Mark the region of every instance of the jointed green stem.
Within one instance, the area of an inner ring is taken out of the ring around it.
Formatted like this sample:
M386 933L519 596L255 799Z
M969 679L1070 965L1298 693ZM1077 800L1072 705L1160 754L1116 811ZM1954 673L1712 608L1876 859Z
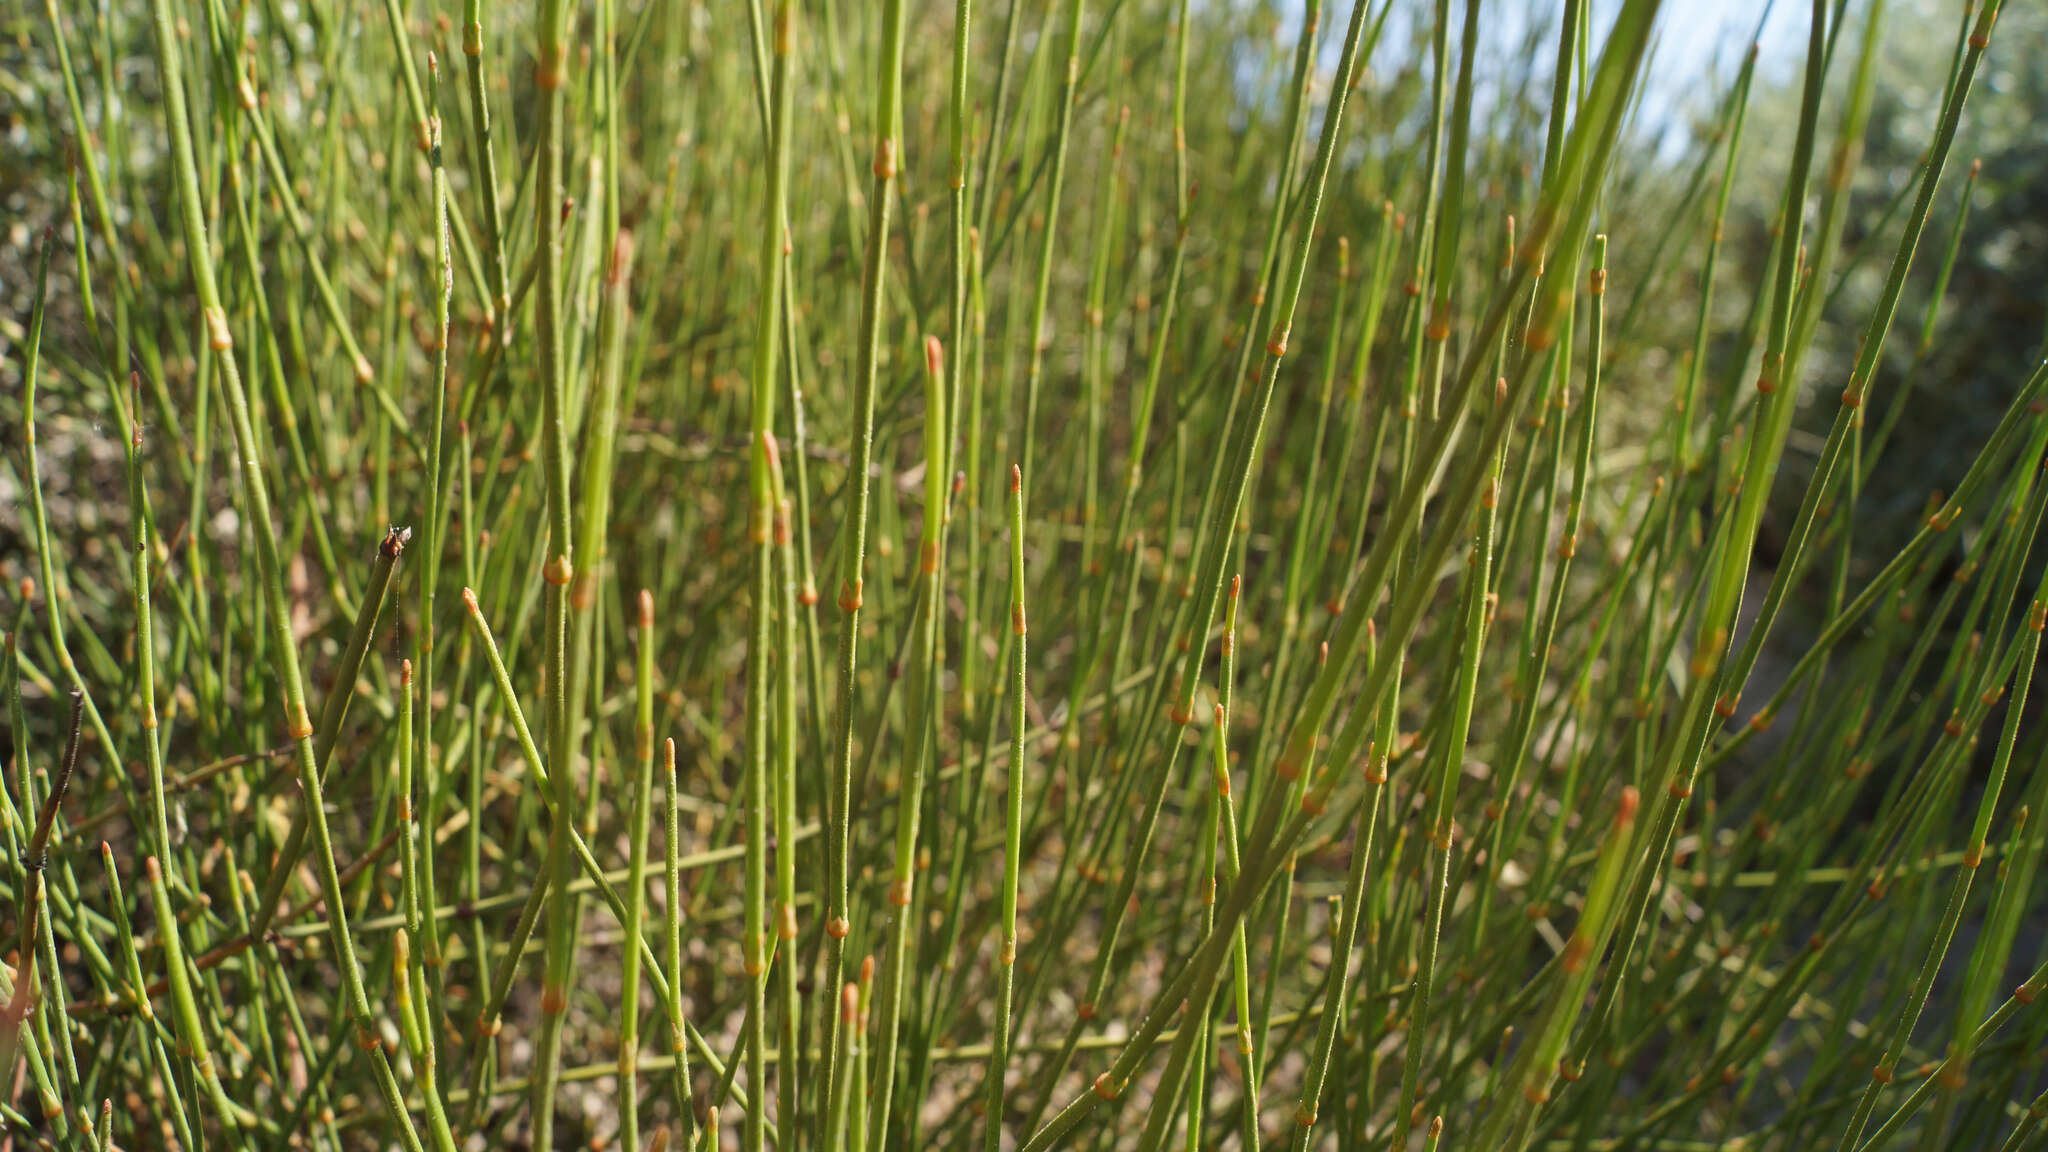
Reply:
M1013 465L1011 481L1010 546L1012 641L1012 703L1010 756L1007 768L1001 916L997 957L994 1030L986 1080L986 1135L983 1146L990 1152L999 1152L1003 1127L1006 1075L1012 1041L1012 1001L1017 944L1018 893L1023 831L1023 800L1027 770L1027 631L1023 534L1025 525L1022 471Z

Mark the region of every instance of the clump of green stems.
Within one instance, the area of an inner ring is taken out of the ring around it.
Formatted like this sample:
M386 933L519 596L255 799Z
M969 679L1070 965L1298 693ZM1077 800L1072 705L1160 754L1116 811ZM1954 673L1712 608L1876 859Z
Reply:
M1914 170L1864 168L1887 37L1922 32L1880 0L1812 0L1792 87L1775 89L1749 52L1722 74L1685 156L1644 126L1661 0L1535 5L1518 21L1487 0L1314 0L1295 9L1144 0L1039 5L753 1L729 12L653 0L265 5L143 0L24 13L26 133L71 168L36 173L30 310L7 326L4 726L0 1127L35 1147L819 1149L1726 1149L2042 1147L2048 958L2025 930L2048 840L2048 734L2027 710L2045 621L2038 536L2048 509L2048 364L2002 384L2006 405L1966 460L1924 461L1905 400L1930 389L1979 171L1958 181L2003 4L1965 11ZM1864 489L1907 455L1938 492L1902 527ZM1756 143L1753 116L1775 100L1792 138Z

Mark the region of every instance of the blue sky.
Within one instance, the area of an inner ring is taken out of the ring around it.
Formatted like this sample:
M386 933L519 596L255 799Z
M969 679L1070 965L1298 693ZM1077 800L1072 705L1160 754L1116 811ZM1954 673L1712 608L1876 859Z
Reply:
M1667 101L1683 102L1699 91L1704 78L1708 91L1717 93L1726 85L1746 41L1754 34L1761 54L1760 66L1771 67L1803 60L1812 6L1799 0L1777 0L1757 35L1758 26L1766 11L1764 3L1725 2L1721 0L1666 0L1661 15L1657 46L1657 65L1650 74L1651 93ZM1613 6L1601 3L1596 10Z
M1675 126L1683 126L1686 111L1700 112L1725 93L1753 36L1761 54L1760 67L1765 75L1794 69L1805 56L1810 0L1664 0L1643 109L1648 116L1659 119L1675 117ZM1562 0L1485 0L1483 53L1501 59L1526 41L1532 21L1536 22L1548 57L1562 7ZM1378 62L1384 65L1392 53L1408 50L1410 22L1428 11L1428 5L1396 0L1397 7L1379 46ZM1325 0L1336 12L1325 23L1322 46L1327 68L1334 65L1348 6L1343 0ZM1593 0L1597 43L1621 0ZM1481 88L1501 70L1481 68ZM1535 78L1548 76L1547 58L1534 67ZM1462 2L1453 0L1453 20L1462 21ZM1913 7L1913 0L1894 1L1894 7Z

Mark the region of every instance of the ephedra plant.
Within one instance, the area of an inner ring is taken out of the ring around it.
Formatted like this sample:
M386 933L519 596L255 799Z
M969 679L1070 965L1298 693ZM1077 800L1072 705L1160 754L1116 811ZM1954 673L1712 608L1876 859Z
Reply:
M1297 4L797 0L271 1L54 0L6 16L16 159L1 566L5 571L4 972L0 1112L9 1145L60 1148L1188 1149L2022 1149L2048 1141L2038 897L2048 746L2030 697L2047 609L2036 543L2048 502L2048 366L1996 384L2004 406L1968 459L1928 459L1906 407L1943 332L1977 174L1964 143L1999 61L1999 0L1933 16L1871 0L1813 0L1774 74L1755 52L1701 74L1703 129L1676 148L1653 74L1675 1L1303 0ZM1862 149L1886 84L1932 87L1909 170L1868 171ZM1864 495L1871 476L1904 467L1925 478L1925 507L1903 527ZM1886 44L1951 31L1945 76L1891 77Z

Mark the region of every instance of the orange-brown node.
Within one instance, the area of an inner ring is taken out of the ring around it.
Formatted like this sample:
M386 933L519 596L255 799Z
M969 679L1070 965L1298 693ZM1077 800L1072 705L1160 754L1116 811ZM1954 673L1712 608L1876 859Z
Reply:
M214 351L224 352L232 348L234 343L226 315L223 309L216 307L209 307L204 310L204 315L210 346Z
M303 703L299 703L294 707L287 733L292 741L304 740L313 734L313 728Z

